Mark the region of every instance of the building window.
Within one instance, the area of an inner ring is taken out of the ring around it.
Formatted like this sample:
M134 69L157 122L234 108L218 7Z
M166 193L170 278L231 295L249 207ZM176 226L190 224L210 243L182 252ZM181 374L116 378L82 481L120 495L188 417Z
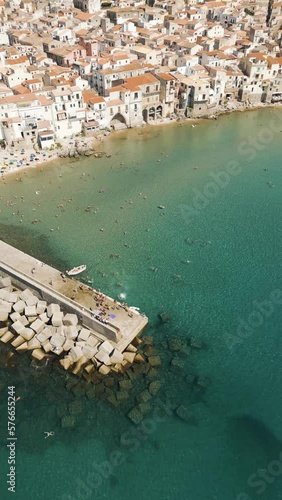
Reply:
M137 99L138 97L138 92L135 92L134 95L134 99Z

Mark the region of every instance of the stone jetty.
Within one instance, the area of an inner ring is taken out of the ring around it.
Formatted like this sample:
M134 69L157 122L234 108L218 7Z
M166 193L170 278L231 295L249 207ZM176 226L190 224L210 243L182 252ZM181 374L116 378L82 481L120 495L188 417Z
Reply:
M138 360L137 346L140 341L137 336L145 327L148 321L146 317L141 315L124 304L118 302L75 280L67 278L58 271L0 241L0 341L11 345L18 353L30 351L33 358L40 361L47 357L57 359L62 367L76 375L83 373L90 376L95 372L104 375L114 372L123 372ZM66 294L62 295L63 290L69 291L70 285L72 291L78 289L80 293L75 300ZM48 275L48 284L44 281Z

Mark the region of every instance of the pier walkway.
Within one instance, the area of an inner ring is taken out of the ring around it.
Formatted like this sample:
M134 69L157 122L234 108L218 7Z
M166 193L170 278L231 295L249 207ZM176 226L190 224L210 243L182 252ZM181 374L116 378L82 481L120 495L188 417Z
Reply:
M106 307L107 313L103 318L107 320L107 324L101 322L93 317L93 312L99 314L100 307L97 303L98 292L93 288L68 277L62 278L61 272L9 245L0 240L0 273L11 277L13 283L20 289L28 288L41 299L58 304L68 313L75 313L83 325L92 330L99 340L109 340L113 346L122 353L132 341L146 326L148 322L148 318L133 311L128 312L124 306L117 303L110 297L103 295L103 307Z

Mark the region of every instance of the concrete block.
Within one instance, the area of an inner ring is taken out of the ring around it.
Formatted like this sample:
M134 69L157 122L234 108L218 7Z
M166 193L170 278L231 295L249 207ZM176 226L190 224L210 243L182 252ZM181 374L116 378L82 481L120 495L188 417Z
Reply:
M0 322L6 322L8 319L8 312L1 312L0 310Z
M110 367L103 365L98 369L99 373L101 373L103 375L107 375L110 371Z
M14 337L14 335L9 331L7 331L4 335L0 337L0 341L6 344L7 343L11 341Z
M16 303L18 300L18 293L14 292L6 294L9 296L4 300L6 300L11 303Z
M73 365L71 364L73 364L71 359L67 356L66 357L60 360L59 362L64 369L67 370Z
M0 289L0 300L7 300L8 298L10 293L7 291L3 289Z
M51 346L53 345L49 342L42 344L42 347L46 353L50 352L51 351L53 346Z
M70 326L65 328L65 336L70 339L75 340L77 338L78 334L78 332L77 327L73 326Z
M91 362L85 366L84 369L88 374L89 372L89 374L93 372L95 368L92 362Z
M29 297L33 295L30 289L26 289L24 290L20 293L19 298L24 301L28 299Z
M64 316L63 321L64 325L69 326L74 326L78 325L78 318L76 314L71 314L69 313Z
M63 313L59 311L60 312L55 312L52 316L52 317L51 321L53 326L57 327L62 325L63 323Z
M31 340L34 337L35 333L32 329L28 328L24 328L21 332L20 335L27 341Z
M63 343L63 350L67 352L68 351L74 347L74 341L68 338L65 341L64 345Z
M30 316L29 318L28 316L29 323L32 323L38 319L38 317L36 316Z
M34 337L27 342L28 350L32 350L41 348L41 345L39 341L36 337Z
M30 305L32 306L26 306L24 310L25 316L30 317L37 317L36 306L34 305Z
M47 341L48 341L49 337L48 334L49 336L48 330L45 327L45 329L36 335L36 338L41 342L39 343L43 343ZM46 331L46 329L47 330L47 334Z
M65 335L65 326L63 325L58 326L60 327L55 327L56 329L56 333L60 335Z
M47 308L47 314L50 319L53 315L53 314L61 312L60 311L60 306L57 304L51 303Z
M24 312L25 308L25 302L22 300L20 300L14 304L13 307L14 311L19 313L20 314Z
M44 329L45 327L45 323L44 323L39 319L37 319L37 320L30 324L30 328L32 328L37 334L41 333Z
M28 350L28 347L27 342L25 342L21 344L17 347L16 346L16 351L20 352L24 352Z
M89 359L91 359L97 352L97 348L85 345L84 345L82 349L83 355Z
M21 316L18 312L14 312L10 314L10 319L13 321L11 322L15 322L21 318Z
M114 349L114 348L110 342L106 340L107 341L104 341L101 345L99 349L99 351L101 350L108 354L109 355L111 354Z
M116 349L114 349L110 356L111 363L113 364L122 363L124 358L123 359L123 354L121 353Z
M3 288L8 287L12 285L11 278L9 277L3 277L5 278L0 278L0 288Z
M127 353L128 352L136 353L137 352L137 348L131 344L129 344L126 349Z
M92 347L98 346L99 342L99 340L93 335L91 333L86 342L86 344Z
M45 356L45 352L41 349L40 348L38 349L33 350L32 354L32 358L33 357L38 360L42 360Z
M49 338L51 337L53 333L50 326L46 326L48 327L45 327L42 333L44 333L45 338Z
M22 315L20 315L19 320L23 325L23 326L27 326L29 323L29 322L25 315L20 316Z
M108 354L105 352L101 350L100 350L95 354L95 358L102 363L104 363L106 365L111 365L111 360Z
M10 313L12 310L12 304L5 301L2 301L0 305L0 312L4 313L5 312Z
M16 348L23 344L25 341L23 337L19 336L17 336L13 341L11 344L14 348Z
M58 347L62 347L65 342L66 339L65 338L63 335L55 334L50 338L50 342L53 346Z
M125 360L132 364L134 361L135 357L135 353L131 352L129 352L125 351L123 354L124 360Z
M27 306L36 306L39 300L37 296L33 295L30 295L25 301Z
M49 318L46 313L43 313L39 315L39 319L44 323L47 324L49 320Z
M87 341L90 335L90 331L88 329L84 328L82 328L78 336L78 339L83 341Z
M12 328L17 334L21 334L21 333L25 328L23 324L18 320L12 324Z
M36 305L37 310L37 314L39 315L44 313L46 311L47 307L47 303L48 302L44 301L39 300Z
M76 361L75 368L77 374L79 370L83 367L87 365L89 361L85 356L82 356L82 358L81 356L77 362Z
M8 327L6 326L2 328L0 328L0 337L4 335L8 330Z
M52 347L51 352L57 355L59 355L63 352L63 348L58 346L53 346L52 344Z
M69 354L71 358L74 362L78 361L78 359L82 357L83 353L81 348L77 346L76 346L70 350Z

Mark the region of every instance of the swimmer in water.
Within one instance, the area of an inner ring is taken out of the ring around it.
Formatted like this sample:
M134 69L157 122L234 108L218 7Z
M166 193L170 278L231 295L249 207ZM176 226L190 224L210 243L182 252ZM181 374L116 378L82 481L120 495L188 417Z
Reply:
M47 432L49 431L45 431L44 434L46 434L45 437L45 439L51 436L54 436L55 433L53 431Z

